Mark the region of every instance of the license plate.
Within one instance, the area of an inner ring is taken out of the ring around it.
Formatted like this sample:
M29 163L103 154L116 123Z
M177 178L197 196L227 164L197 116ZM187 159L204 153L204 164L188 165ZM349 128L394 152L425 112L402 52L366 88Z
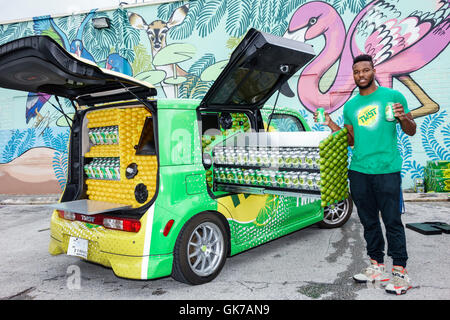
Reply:
M67 255L76 256L86 259L87 259L88 253L88 240L76 237L70 237L67 253Z

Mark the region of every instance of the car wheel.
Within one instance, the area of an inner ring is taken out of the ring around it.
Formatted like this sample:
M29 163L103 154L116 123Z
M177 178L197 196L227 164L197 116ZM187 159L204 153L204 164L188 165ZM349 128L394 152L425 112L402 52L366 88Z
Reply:
M219 274L225 263L228 249L228 234L224 225L219 217L213 214L206 213L195 216L186 223L180 232L175 245L172 276L175 280L194 285L206 283L213 280Z
M350 217L353 209L353 202L350 196L348 198L338 203L324 208L324 219L318 223L319 227L328 229L340 227L346 223Z

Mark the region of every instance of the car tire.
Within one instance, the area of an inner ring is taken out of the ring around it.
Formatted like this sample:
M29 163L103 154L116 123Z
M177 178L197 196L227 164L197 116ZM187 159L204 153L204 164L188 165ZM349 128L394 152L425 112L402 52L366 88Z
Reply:
M329 206L324 208L324 219L318 223L319 228L329 229L341 227L343 225L347 222L351 215L353 210L353 202L350 196L348 198L334 205Z
M227 230L222 221L217 215L210 213L204 213L195 216L188 221L183 227L179 234L175 244L174 253L172 276L175 280L192 285L197 285L206 283L212 281L221 271L225 263L228 252L228 247L229 238Z

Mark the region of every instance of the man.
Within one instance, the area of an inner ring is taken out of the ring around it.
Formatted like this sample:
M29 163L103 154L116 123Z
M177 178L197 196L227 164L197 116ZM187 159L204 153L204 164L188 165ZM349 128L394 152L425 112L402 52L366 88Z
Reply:
M400 197L401 193L401 175L402 159L397 147L397 141L396 122L400 123L401 128L408 136L413 136L416 131L416 125L409 111L405 97L398 91L388 88L377 86L374 80L376 72L370 55L361 55L354 58L353 66L353 75L355 83L359 88L359 93L344 105L344 125L348 130L348 141L350 146L354 146L349 172L350 188L352 198L357 208L358 214L364 229L364 236L367 246L367 253L370 258L370 265L361 272L353 277L356 282L371 282L380 281L383 285L389 281L385 288L387 292L397 294L404 294L411 286L409 277L406 270L407 254L405 232L401 219ZM385 227L388 246L388 253L393 259L392 279L385 273L384 256L384 249L385 245L379 215L379 211ZM341 129L325 111L325 124L334 132ZM387 121L385 107L392 102L396 121Z

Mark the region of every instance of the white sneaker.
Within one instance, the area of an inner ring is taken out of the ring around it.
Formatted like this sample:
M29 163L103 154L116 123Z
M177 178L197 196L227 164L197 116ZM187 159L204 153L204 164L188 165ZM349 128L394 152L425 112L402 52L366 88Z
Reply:
M412 288L410 279L407 273L406 269L400 266L394 266L392 270L393 279L389 282L385 288L386 292L398 295L404 294L411 288Z
M362 272L353 276L353 278L356 282L360 283L364 283L371 282L371 283L378 282L383 285L389 281L389 277L385 270L385 265L383 264L378 264L377 261L370 259L370 266L362 270Z

